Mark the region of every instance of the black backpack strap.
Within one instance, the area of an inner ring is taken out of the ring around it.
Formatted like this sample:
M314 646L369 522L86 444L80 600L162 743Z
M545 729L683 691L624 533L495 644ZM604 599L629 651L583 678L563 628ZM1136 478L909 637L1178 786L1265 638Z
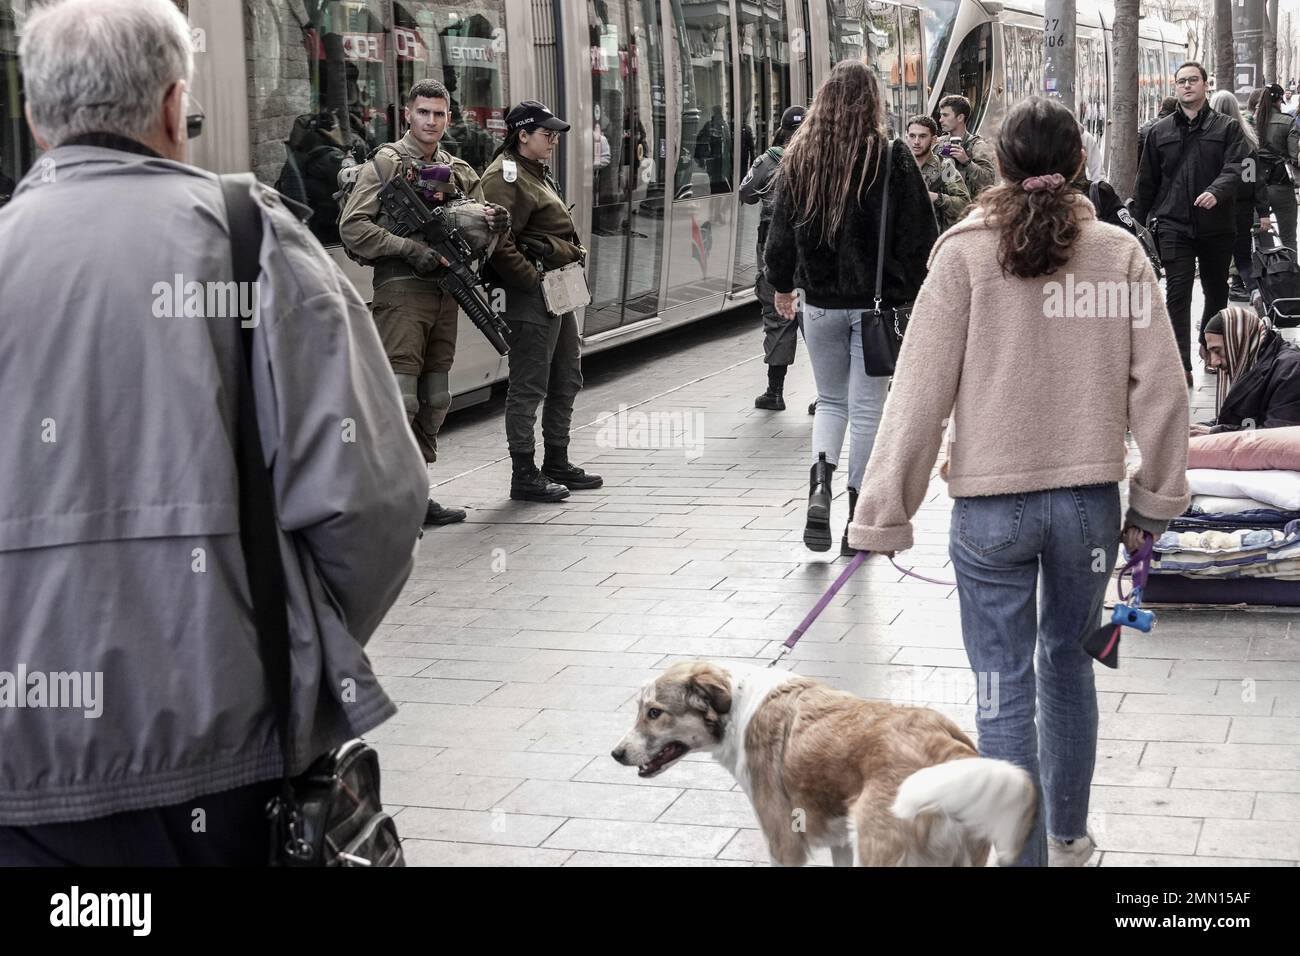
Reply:
M274 706L282 751L286 796L292 767L292 746L290 732L290 651L285 578L279 547L279 538L271 476L263 457L252 384L253 328L240 324L241 355L238 395L236 458L238 471L240 540L247 571L253 614L270 697ZM259 258L263 235L261 213L251 193L257 182L252 173L219 176L226 208L233 266L233 279L238 283L255 283L260 275Z

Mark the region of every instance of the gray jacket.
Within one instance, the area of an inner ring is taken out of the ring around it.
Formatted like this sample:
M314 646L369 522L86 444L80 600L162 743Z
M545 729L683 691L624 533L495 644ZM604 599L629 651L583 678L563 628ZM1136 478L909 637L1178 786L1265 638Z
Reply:
M214 174L168 160L94 146L53 149L24 179L0 215L0 449L0 826L72 821L177 802L279 776L282 761L257 643L239 538L237 476L234 455L240 319L172 316L187 298L184 282L229 279L232 269L223 200ZM258 188L264 231L254 343L254 388L263 452L272 472L288 592L291 638L294 773L336 744L373 728L394 713L362 649L409 576L428 480L376 330L362 299L312 235L268 191ZM24 707L12 695L21 672L26 674Z

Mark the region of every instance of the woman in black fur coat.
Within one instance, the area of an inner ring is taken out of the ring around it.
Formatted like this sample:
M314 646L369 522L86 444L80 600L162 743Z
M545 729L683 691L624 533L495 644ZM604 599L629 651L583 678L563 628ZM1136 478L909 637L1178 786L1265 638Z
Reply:
M866 375L861 328L863 310L911 304L925 278L928 255L939 234L926 185L906 143L889 139L884 130L880 87L873 69L860 61L846 60L832 70L783 156L781 177L764 252L765 276L774 290L775 309L788 321L802 313L802 329L813 368L818 394L811 452L810 490L804 542L812 551L829 551L831 484L847 429L849 434L848 517L852 515L885 400L889 378ZM891 166L881 289L876 290L876 273L887 162ZM844 538L840 551L852 555Z

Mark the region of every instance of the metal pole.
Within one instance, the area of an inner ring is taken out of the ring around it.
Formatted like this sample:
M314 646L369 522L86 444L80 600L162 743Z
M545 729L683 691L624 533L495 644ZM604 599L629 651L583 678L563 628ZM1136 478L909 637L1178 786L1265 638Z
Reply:
M1076 74L1075 59L1076 5L1075 0L1046 0L1044 26L1044 90L1049 97L1059 98L1073 113L1076 107Z

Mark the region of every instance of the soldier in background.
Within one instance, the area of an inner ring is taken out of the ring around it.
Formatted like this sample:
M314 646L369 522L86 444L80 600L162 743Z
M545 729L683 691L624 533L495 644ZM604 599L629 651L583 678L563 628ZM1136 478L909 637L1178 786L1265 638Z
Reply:
M459 305L433 281L441 262L423 242L393 234L391 223L380 208L379 192L392 175L411 176L420 165L436 163L450 166L459 193L479 200L482 195L477 174L465 160L452 156L439 145L448 124L450 97L443 83L427 79L415 82L406 98L405 115L410 128L401 140L380 148L362 168L341 215L339 233L344 246L353 257L375 264L372 313L401 392L407 415L426 462L437 460L437 435L451 407L449 376L455 355ZM464 510L448 508L429 498L425 524L444 525L465 520ZM489 229L505 229L509 218L490 207L487 214Z

